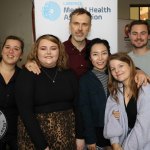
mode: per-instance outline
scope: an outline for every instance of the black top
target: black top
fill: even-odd
[[[136,120],[137,110],[137,100],[136,102],[135,98],[132,97],[129,101],[126,107],[126,104],[125,106],[128,118],[128,126],[131,130],[133,128]]]
[[[106,104],[106,103],[109,93],[106,97],[105,91],[101,82],[94,73],[91,70],[81,77],[79,84],[79,95],[76,107],[77,111],[80,112],[80,116],[78,114],[77,118],[77,121],[82,119],[82,121],[79,125],[79,122],[78,125],[76,129],[77,134],[77,138],[82,138],[83,136],[87,144],[91,144],[96,143],[97,139],[96,130],[96,128],[103,128],[104,126],[104,115]],[[80,118],[78,119],[79,116]]]
[[[2,75],[0,73],[0,109],[4,114],[6,118],[8,124],[8,128],[6,133],[2,140],[5,140],[9,138],[9,139],[12,138],[12,139],[17,136],[17,120],[18,112],[15,101],[15,85],[16,79],[19,73],[20,69],[21,68],[15,67],[15,72],[8,83],[6,84],[4,79]]]
[[[58,70],[57,75],[56,74],[56,67],[54,68],[49,69],[42,67],[41,72],[39,75],[34,74],[30,72],[24,68],[20,74],[16,83],[16,97],[17,103],[21,118],[22,118],[24,123],[31,138],[37,150],[38,149],[44,149],[47,147],[47,143],[42,132],[38,122],[37,121],[34,115],[34,114],[39,113],[45,113],[56,112],[71,109],[73,108],[73,104],[78,90],[77,89],[77,80],[75,76],[71,71],[67,70]],[[55,79],[55,83],[53,83],[51,79]]]

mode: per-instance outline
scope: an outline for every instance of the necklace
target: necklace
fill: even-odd
[[[53,78],[43,69],[42,68],[44,75],[45,73],[46,77],[52,81],[52,83],[55,83],[56,78],[58,71],[58,70],[57,68],[55,74]]]
[[[125,87],[124,90],[124,96],[128,98],[130,98],[132,94],[130,91],[132,91],[130,89]]]

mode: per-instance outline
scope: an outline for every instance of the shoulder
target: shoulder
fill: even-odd
[[[29,71],[25,68],[21,69],[20,73],[21,71],[21,73],[30,74],[34,74],[34,73]]]
[[[21,69],[21,68],[17,66],[15,67],[16,71],[20,71]]]
[[[80,83],[81,82],[91,79],[95,77],[94,73],[90,70],[91,71],[87,71],[80,79]]]
[[[16,81],[16,86],[17,90],[21,88],[25,89],[23,88],[29,88],[27,89],[31,88],[36,79],[35,74],[33,74],[33,73],[28,71],[28,70],[24,68],[22,69],[21,70],[18,75]]]
[[[150,89],[150,84],[145,85],[147,86],[141,86],[139,90],[138,97],[138,101],[137,99],[138,104],[142,106],[144,105],[147,104],[145,105],[150,105],[150,93],[149,95]],[[143,105],[141,105],[142,103]]]
[[[142,92],[146,93],[144,92],[149,93],[150,91],[150,84],[148,82],[148,84],[144,86],[145,85],[141,86],[141,88],[139,90],[140,94]]]
[[[147,54],[146,52],[147,57],[150,57],[150,50],[148,50]]]
[[[131,51],[127,54],[130,56],[134,55],[133,51]]]
[[[87,44],[91,42],[91,40],[87,39],[86,38],[86,42]]]
[[[62,43],[65,45],[70,41],[67,40]]]
[[[23,79],[27,79],[32,78],[36,76],[38,76],[32,72],[29,71],[25,68],[24,68],[19,71],[18,80],[21,79],[19,80]]]
[[[18,75],[21,70],[21,68],[17,66],[16,65],[15,70],[16,75]]]
[[[100,81],[99,81],[94,73],[90,70],[90,71],[87,72],[80,78],[79,83],[80,86],[84,86],[85,87],[86,86],[92,89],[94,86],[94,88],[98,87],[96,88],[101,87]]]
[[[71,44],[71,41],[69,36],[68,40],[64,41],[63,43],[65,47]]]

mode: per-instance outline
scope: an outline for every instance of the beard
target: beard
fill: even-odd
[[[77,42],[81,42],[85,40],[85,37],[82,37],[74,36],[74,40]]]
[[[141,45],[135,44],[137,43],[132,43],[133,47],[136,48],[142,48],[146,46],[147,46],[148,42],[148,39],[146,42]],[[135,42],[139,42],[137,41],[142,42],[145,40],[139,39],[135,40]]]

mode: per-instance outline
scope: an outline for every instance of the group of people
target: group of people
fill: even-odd
[[[17,67],[17,62],[21,60],[23,53],[24,44],[21,38],[14,36],[7,36],[2,47],[0,66],[0,109],[7,121],[7,130],[0,140],[0,149],[5,150],[7,149],[18,150],[34,149],[39,150],[97,150],[148,150],[150,147],[150,133],[149,131],[150,121],[149,117],[150,97],[149,93],[150,87],[149,83],[146,84],[147,80],[150,80],[150,71],[147,66],[150,55],[150,50],[148,47],[149,30],[148,25],[145,21],[133,21],[130,26],[129,36],[134,49],[130,54],[121,53],[111,54],[110,49],[109,42],[104,39],[97,38],[90,40],[86,39],[91,28],[91,22],[92,16],[88,11],[82,8],[76,8],[70,15],[70,19],[69,26],[71,34],[68,40],[63,43],[55,35],[47,34],[40,36],[35,42],[31,51],[28,56],[26,65],[21,69]]]

